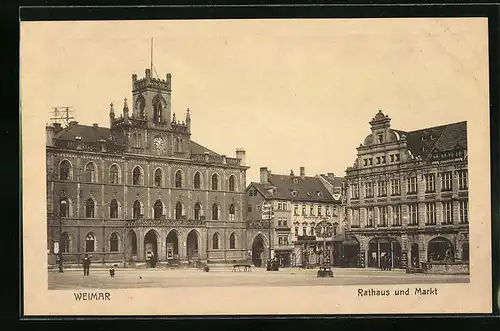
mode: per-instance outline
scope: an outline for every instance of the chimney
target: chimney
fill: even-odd
[[[269,178],[268,176],[270,172],[271,171],[268,171],[267,167],[261,167],[260,170],[260,183],[265,184],[267,184],[269,182]]]
[[[98,128],[98,123],[93,123],[93,127],[96,128]]]
[[[53,125],[56,133],[58,131],[61,130],[62,127],[60,123],[53,123],[55,124]]]
[[[304,178],[305,176],[305,167],[301,166],[300,169],[300,177]]]
[[[240,160],[240,165],[245,165],[245,158],[246,154],[245,150],[241,148],[237,148],[236,151],[236,158]]]
[[[54,142],[54,136],[55,130],[54,126],[48,125],[46,127],[46,146],[53,146]]]
[[[294,173],[293,170],[294,169],[290,170],[290,176],[293,177],[294,177]]]
[[[145,75],[147,83],[149,83],[151,79],[151,71],[148,67],[148,69],[145,69]]]

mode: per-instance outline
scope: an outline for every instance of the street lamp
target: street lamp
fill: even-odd
[[[65,272],[63,270],[63,258],[62,249],[63,245],[62,232],[62,213],[63,207],[65,211],[67,202],[65,199],[61,199],[60,203],[59,218],[59,238],[58,245],[59,245],[58,249],[59,265],[58,264],[59,269],[59,273]]]

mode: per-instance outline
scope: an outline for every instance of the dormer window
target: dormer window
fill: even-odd
[[[323,197],[323,193],[318,191],[317,194],[318,197]]]
[[[298,179],[296,178],[294,178],[293,181],[296,185],[298,183]]]
[[[378,134],[378,139],[379,143],[383,143],[383,134]]]
[[[297,191],[293,190],[291,193],[293,197],[297,196]]]

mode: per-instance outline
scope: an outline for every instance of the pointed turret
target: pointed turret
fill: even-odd
[[[128,123],[129,117],[129,109],[127,103],[127,98],[124,98],[123,114],[124,122],[127,123]]]
[[[112,126],[115,119],[114,106],[112,102],[110,104],[109,119],[110,117],[110,127]]]
[[[186,116],[186,120],[185,120],[187,127],[188,132],[190,133],[191,131],[191,123],[190,110],[191,109],[187,108]]]
[[[174,111],[172,118],[172,123],[174,123],[175,125],[176,121],[176,116]]]

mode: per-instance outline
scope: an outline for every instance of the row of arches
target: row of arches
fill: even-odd
[[[113,253],[118,253],[119,251],[121,240],[120,235],[116,232],[112,232],[109,236],[107,243],[107,251]],[[84,244],[84,252],[88,253],[92,253],[98,250],[97,240],[95,235],[92,231],[86,234]],[[67,232],[62,232],[60,244],[60,248],[63,253],[72,253],[72,239]]]
[[[448,238],[437,236],[428,241],[426,248],[422,247],[420,243],[412,243],[407,252],[407,264],[411,267],[419,268],[422,258],[422,253],[426,252],[424,255],[427,262],[448,262],[457,260],[469,261],[469,243],[466,242],[456,247],[452,243]],[[403,252],[400,244],[395,238],[373,238],[368,243],[366,254],[366,259],[367,267],[380,267],[381,260],[385,257],[388,257],[392,267],[397,268],[402,267]],[[354,266],[364,263],[359,261],[360,253],[360,245],[357,239],[354,237],[349,240],[349,244],[343,246],[343,264],[346,266]],[[457,256],[455,249],[460,249]]]
[[[165,121],[165,111],[167,104],[164,98],[159,94],[154,97],[152,101],[153,111],[153,123],[161,123]],[[133,112],[133,116],[142,119],[147,119],[145,111],[146,101],[143,95],[139,95],[136,100],[134,106]]]
[[[154,205],[153,210],[153,218],[158,219],[165,215],[166,215],[166,208],[164,202],[161,200],[157,200]],[[175,219],[179,220],[187,216],[186,211],[184,204],[179,201],[175,206]],[[194,220],[199,220],[205,216],[203,210],[201,203],[196,202],[194,206],[192,216]],[[219,220],[221,215],[221,208],[219,204],[215,203],[211,206],[211,220]],[[138,200],[135,200],[133,208],[133,217],[138,218],[142,209],[141,204]],[[229,220],[235,220],[236,208],[234,204],[231,204],[228,209],[229,216]]]
[[[73,180],[73,167],[70,161],[64,160],[59,163],[59,180]],[[98,182],[97,167],[94,162],[90,161],[84,167],[83,180],[86,182]],[[109,182],[112,184],[118,184],[122,182],[120,167],[116,164],[112,164],[109,169]],[[132,185],[144,185],[144,169],[140,166],[135,166],[132,171]],[[175,188],[184,188],[186,187],[184,171],[180,170],[175,171],[173,184]],[[164,186],[164,171],[160,168],[155,168],[153,175],[153,184],[158,187]],[[211,190],[222,190],[222,184],[220,174],[213,173],[211,177],[210,186],[209,186]],[[204,189],[202,172],[196,171],[193,177],[193,189]],[[228,179],[227,186],[228,191],[236,192],[236,178],[234,175],[230,175]]]
[[[85,218],[95,218],[96,214],[97,204],[93,198],[89,197],[85,202]],[[68,197],[63,197],[60,202],[59,213],[61,217],[71,217],[71,202]],[[159,219],[166,215],[166,206],[162,200],[158,199],[153,206],[153,219]],[[119,214],[120,204],[116,199],[112,199],[109,204],[109,218],[118,218]],[[174,216],[177,221],[187,217],[186,213],[186,209],[183,203],[179,201],[176,203]],[[132,216],[135,220],[145,213],[144,212],[143,204],[139,200],[135,200],[132,209]],[[192,212],[192,219],[196,220],[200,220],[205,216],[202,206],[200,202],[196,202]],[[221,213],[221,208],[219,204],[214,203],[211,208],[211,220],[219,220]],[[230,204],[228,210],[229,220],[236,220],[236,209],[235,204]]]

